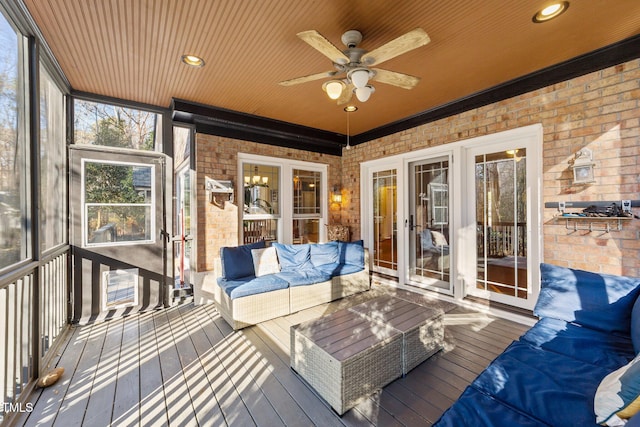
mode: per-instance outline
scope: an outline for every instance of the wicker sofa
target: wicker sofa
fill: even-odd
[[[274,243],[268,248],[261,242],[235,247],[221,248],[221,257],[216,259],[215,274],[206,277],[202,286],[204,292],[209,292],[220,314],[235,330],[370,289],[369,254],[362,241],[352,242],[336,242],[320,244],[307,244],[289,245]]]

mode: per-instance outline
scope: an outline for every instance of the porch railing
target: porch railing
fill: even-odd
[[[487,232],[486,239],[483,224],[478,224],[477,228],[478,240],[478,255],[485,255],[490,258],[498,258],[517,255],[517,256],[526,257],[527,248],[526,235],[526,224],[498,223],[486,228]],[[485,243],[486,245],[486,254],[485,251]]]
[[[0,424],[10,420],[11,416],[26,407],[18,403],[24,391],[34,383],[40,373],[40,369],[52,355],[52,351],[68,324],[68,259],[69,247],[65,246],[46,256],[40,261],[31,262],[0,278],[0,387],[3,405],[0,409]]]

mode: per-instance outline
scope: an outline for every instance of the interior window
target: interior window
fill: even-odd
[[[320,219],[322,210],[321,205],[322,201],[321,196],[322,192],[321,183],[321,172],[298,169],[293,169],[293,243],[319,243]]]
[[[84,161],[83,170],[84,194],[84,245],[89,246],[103,246],[107,245],[148,242],[153,242],[155,234],[153,190],[154,186],[154,167],[146,165]]]
[[[246,244],[262,240],[269,241],[274,241],[278,239],[278,219],[280,215],[280,167],[253,163],[243,163],[244,202],[243,213],[243,239]]]

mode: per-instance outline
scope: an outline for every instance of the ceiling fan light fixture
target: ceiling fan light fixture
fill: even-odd
[[[337,100],[341,95],[343,90],[346,86],[342,81],[338,80],[331,80],[324,83],[322,87],[327,94],[329,98],[333,100]]]
[[[365,68],[357,68],[349,72],[348,76],[351,81],[356,88],[356,89],[363,88],[367,85],[370,76],[369,74],[369,70]]]
[[[369,98],[371,94],[375,91],[375,89],[372,85],[368,85],[366,86],[361,88],[357,88],[356,87],[355,92],[357,99],[361,102],[366,102]]]
[[[532,19],[534,23],[541,23],[546,22],[557,17],[563,13],[568,9],[569,5],[569,1],[558,1],[548,4],[534,15]]]

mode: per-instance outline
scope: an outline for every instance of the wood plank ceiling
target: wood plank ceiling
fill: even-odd
[[[541,24],[532,23],[533,14],[545,4],[544,0],[485,1],[385,0],[275,0],[265,1],[231,0],[23,0],[40,29],[74,90],[166,107],[176,98],[339,133],[345,133],[346,121],[342,107],[329,100],[321,88],[323,80],[287,87],[278,85],[279,81],[331,70],[331,61],[295,36],[300,31],[315,29],[342,50],[341,34],[350,29],[358,29],[365,36],[360,47],[371,50],[417,27],[423,28],[432,39],[429,44],[386,62],[383,68],[420,77],[421,81],[415,89],[409,90],[374,82],[376,90],[367,103],[354,102],[360,110],[351,117],[351,134],[355,135],[414,115],[636,35],[640,33],[640,0],[571,0],[569,10],[555,20]],[[187,52],[205,58],[206,66],[198,69],[188,67],[179,60]]]

